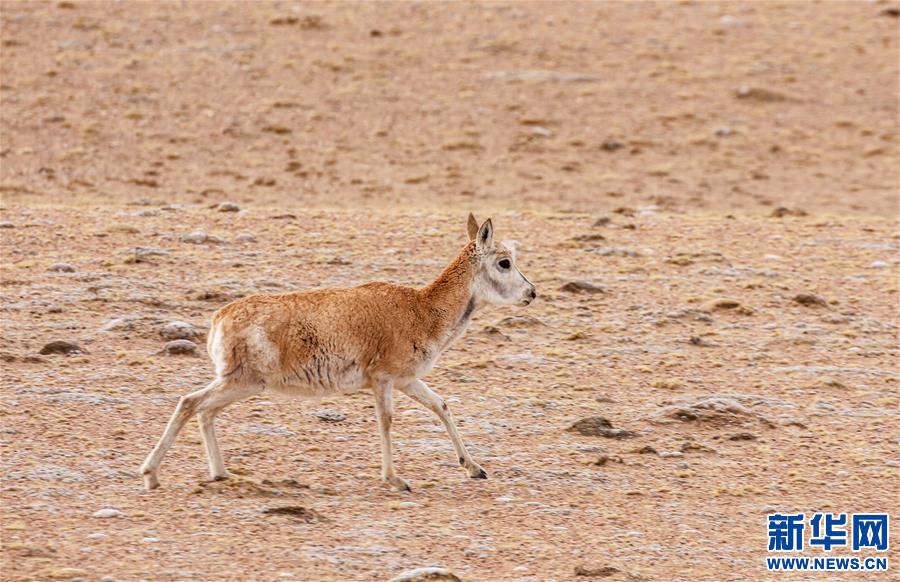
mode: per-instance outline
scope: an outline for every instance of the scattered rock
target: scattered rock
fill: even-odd
[[[880,16],[886,16],[896,18],[900,17],[900,8],[896,7],[891,7],[881,10],[879,13]]]
[[[877,260],[872,262],[869,266],[871,267],[869,268],[882,269],[887,268],[890,266],[887,262],[879,260]]]
[[[735,92],[735,96],[739,99],[750,101],[770,103],[773,102],[782,102],[791,100],[786,95],[766,89],[741,86]]]
[[[71,567],[64,567],[60,568],[53,568],[45,570],[44,574],[47,578],[54,579],[64,579],[83,578],[89,575],[89,572],[83,569]]]
[[[774,217],[779,218],[787,216],[793,216],[798,217],[807,216],[807,212],[802,209],[791,209],[783,206],[779,206],[773,210],[770,216]]]
[[[638,257],[642,257],[642,252],[635,249],[624,247],[609,247],[605,248],[599,248],[591,249],[591,251],[602,256]]]
[[[734,134],[734,130],[728,126],[723,126],[715,129],[713,134],[719,137],[726,137]]]
[[[689,439],[683,443],[680,447],[680,452],[691,452],[689,451],[712,453],[714,454],[718,452],[713,448],[701,443],[699,443],[693,440]]]
[[[9,221],[0,221],[0,229],[10,229],[15,228],[15,224]]]
[[[141,231],[139,229],[131,225],[125,224],[115,224],[106,228],[105,232],[112,234],[120,233],[123,234],[137,234]]]
[[[42,355],[59,354],[88,353],[85,349],[74,343],[60,340],[56,340],[46,344],[38,353]]]
[[[614,428],[609,420],[598,416],[594,416],[578,420],[565,430],[572,432],[576,432],[584,436],[599,436],[618,439],[631,438],[637,436],[637,433],[619,428]]]
[[[341,422],[347,419],[346,415],[340,412],[331,410],[320,410],[311,414],[320,420],[326,422]]]
[[[600,146],[601,149],[608,152],[614,152],[626,146],[623,143],[617,140],[613,139],[607,139],[602,142]]]
[[[641,577],[635,575],[613,566],[586,566],[580,565],[575,567],[574,572],[576,577],[586,577],[605,578],[613,581],[634,582],[641,580]]]
[[[656,417],[663,417],[685,422],[699,422],[713,424],[744,424],[748,421],[757,420],[767,426],[774,426],[774,423],[761,415],[751,410],[736,399],[728,396],[713,395],[694,401],[681,401],[663,408]]]
[[[605,217],[605,216],[597,219],[593,224],[594,227],[597,227],[606,226],[612,223],[612,219],[609,217]]]
[[[572,240],[579,242],[592,242],[597,241],[606,240],[606,237],[601,234],[597,233],[591,234],[584,234],[575,236]]]
[[[794,297],[794,301],[802,305],[812,307],[816,307],[820,306],[827,307],[828,304],[826,300],[820,296],[809,293],[800,293]]]
[[[715,298],[706,302],[701,306],[701,310],[705,312],[724,311],[733,311],[737,313],[748,315],[752,314],[753,310],[747,307],[741,305],[739,301],[729,298]]]
[[[502,341],[510,341],[511,339],[508,335],[504,334],[500,329],[495,326],[491,325],[487,325],[481,330],[480,334],[488,337]]]
[[[701,337],[696,335],[690,337],[689,342],[692,345],[700,347],[714,347],[714,345]]]
[[[219,212],[239,212],[240,208],[237,204],[229,202],[224,202],[219,204],[217,208]]]
[[[308,508],[301,506],[285,506],[264,509],[263,513],[269,515],[283,515],[295,518],[306,523],[312,523],[326,521],[322,515],[313,509]]]
[[[193,492],[195,494],[211,494],[224,495],[241,499],[257,497],[264,498],[296,497],[301,495],[303,490],[310,488],[292,479],[286,479],[276,483],[269,480],[258,482],[248,478],[234,476],[223,480],[213,480],[201,482]],[[233,474],[238,475],[238,469],[232,469]]]
[[[513,328],[518,328],[539,326],[543,326],[547,325],[535,317],[526,315],[524,316],[511,316],[501,319],[496,325]]]
[[[397,576],[389,580],[389,582],[461,582],[460,578],[450,570],[446,568],[438,566],[431,566],[414,569],[404,572]]]
[[[195,231],[189,234],[180,236],[180,240],[183,242],[193,244],[201,244],[205,243],[216,244],[220,244],[225,241],[221,237],[210,235],[202,231]]]
[[[70,273],[76,270],[74,266],[68,263],[55,263],[48,268],[48,271],[55,272],[65,272]]]
[[[198,346],[192,341],[185,339],[180,339],[178,340],[170,341],[166,343],[161,353],[165,353],[171,355],[194,355]]]
[[[559,289],[562,291],[572,293],[585,293],[590,294],[605,293],[605,288],[587,281],[572,281],[565,284]]]
[[[653,447],[649,445],[644,446],[639,448],[632,451],[637,454],[650,454],[657,455],[658,451]]]
[[[600,454],[593,464],[593,465],[598,466],[604,466],[610,462],[623,463],[622,459],[617,455]]]
[[[600,82],[600,78],[589,74],[564,72],[541,70],[514,70],[512,71],[499,71],[487,73],[485,77],[489,80],[529,82],[548,82],[577,83]]]
[[[251,234],[245,233],[239,235],[235,237],[234,241],[241,243],[246,243],[257,242],[257,237]]]
[[[130,331],[134,330],[135,326],[134,322],[135,318],[126,316],[121,318],[115,318],[108,321],[101,327],[101,331],[107,332],[116,331]]]
[[[172,321],[165,324],[159,331],[160,335],[165,339],[170,341],[175,340],[192,340],[196,339],[202,335],[200,331],[196,327],[189,323],[181,321]]]
[[[754,434],[746,432],[736,433],[728,436],[726,440],[733,441],[750,441],[757,440],[757,438]]]
[[[115,518],[122,517],[124,514],[120,511],[116,509],[112,508],[103,508],[93,513],[93,517],[102,519]]]

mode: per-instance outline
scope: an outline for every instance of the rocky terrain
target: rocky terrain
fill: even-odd
[[[418,567],[441,566],[463,581],[765,579],[766,513],[892,511],[898,497],[898,138],[898,3],[269,3],[3,2],[0,71],[0,253],[0,391],[0,516],[3,580],[386,580]],[[211,313],[230,300],[253,292],[282,292],[382,280],[421,286],[437,274],[464,242],[467,212],[493,217],[498,237],[519,240],[519,267],[537,286],[539,298],[531,307],[484,310],[426,380],[447,399],[472,454],[491,478],[467,480],[436,417],[401,395],[393,432],[398,473],[412,483],[412,493],[393,492],[378,480],[380,461],[372,399],[366,393],[312,403],[262,395],[225,409],[216,427],[233,480],[209,483],[199,434],[192,422],[164,461],[159,490],[144,492],[137,468],[163,429],[178,398],[212,379],[203,341]]]

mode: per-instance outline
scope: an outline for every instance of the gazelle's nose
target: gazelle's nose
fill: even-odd
[[[532,286],[530,292],[530,297],[533,301],[536,297],[536,290],[534,286]]]

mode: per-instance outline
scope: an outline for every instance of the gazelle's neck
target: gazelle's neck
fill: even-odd
[[[472,259],[474,242],[466,246],[455,260],[443,270],[441,274],[427,286],[419,291],[434,319],[430,326],[429,334],[436,339],[449,336],[454,337],[467,325],[477,306],[473,291],[475,269]]]

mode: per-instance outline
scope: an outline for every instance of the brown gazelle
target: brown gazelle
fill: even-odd
[[[186,423],[197,414],[212,479],[228,477],[214,431],[214,418],[227,405],[266,391],[302,397],[321,397],[367,389],[373,391],[382,450],[382,479],[401,491],[410,488],[395,472],[390,437],[393,409],[393,390],[399,390],[434,412],[443,421],[461,464],[471,478],[486,478],[486,472],[469,456],[445,401],[420,379],[431,370],[439,356],[466,330],[474,312],[484,305],[528,305],[536,297],[535,288],[515,266],[515,249],[494,240],[491,219],[479,226],[473,215],[468,216],[469,243],[432,283],[420,289],[384,283],[370,283],[355,288],[318,290],[274,295],[256,294],[227,304],[213,315],[206,349],[215,365],[216,379],[204,388],[181,398],[162,436],[140,469],[147,489],[158,487],[158,469],[163,458]]]

